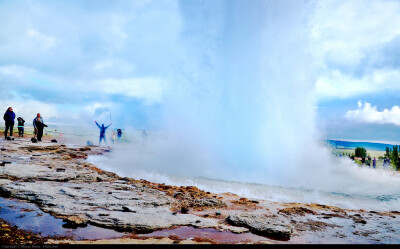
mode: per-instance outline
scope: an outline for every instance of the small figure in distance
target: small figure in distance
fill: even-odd
[[[121,139],[122,134],[122,130],[121,129],[117,129],[117,138],[119,142]]]
[[[12,137],[13,133],[14,122],[15,118],[15,114],[12,107],[9,107],[6,111],[3,117],[3,118],[5,121],[5,132],[4,130],[5,139],[7,139],[7,133],[10,128],[10,137]]]
[[[44,127],[48,127],[47,125],[43,123],[43,118],[42,118],[40,113],[37,113],[37,117],[34,118],[33,123],[34,128],[35,132],[35,135],[33,136],[37,136],[37,141],[42,141],[43,131]]]
[[[115,142],[116,134],[115,130],[112,130],[112,133],[111,138],[113,145]]]
[[[103,123],[101,126],[96,122],[98,121],[95,121],[96,125],[99,127],[100,131],[99,146],[101,145],[101,142],[103,139],[107,146],[107,143],[105,135],[106,129],[112,125],[112,123],[109,124],[111,125],[106,126],[105,127]]]
[[[17,118],[18,124],[18,131],[19,137],[23,137],[24,133],[24,124],[25,120],[21,117],[19,117]]]

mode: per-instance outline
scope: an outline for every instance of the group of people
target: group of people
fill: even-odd
[[[103,124],[100,126],[96,120],[95,122],[96,124],[100,130],[99,144],[100,146],[103,139],[105,143],[107,146],[107,143],[106,136],[105,136],[107,128],[111,126],[112,125],[112,121],[110,124],[111,125],[106,126]],[[114,129],[112,132],[111,139],[113,144],[115,143],[115,139],[117,135],[118,142],[121,139],[122,135],[122,130],[118,128],[116,133]]]
[[[14,112],[12,107],[9,107],[6,111],[3,118],[5,122],[5,128],[4,135],[6,139],[13,136],[13,132],[15,121],[16,116]],[[37,113],[37,116],[33,120],[34,133],[34,137],[38,141],[42,141],[44,127],[48,127],[43,121],[43,119],[40,113]],[[103,140],[107,144],[106,138],[105,134],[107,129],[112,125],[112,123],[106,127],[103,123],[101,126],[95,121],[96,125],[99,127],[100,131],[99,146]],[[18,133],[20,137],[24,137],[24,126],[25,120],[21,117],[17,117],[18,125]],[[113,129],[111,139],[114,144],[116,136],[119,141],[122,136],[122,130],[117,128],[116,133]],[[7,136],[9,133],[9,137]]]
[[[383,167],[390,166],[391,162],[391,159],[389,158],[384,158]]]
[[[375,168],[376,168],[377,162],[377,160],[375,156],[372,160],[372,158],[368,156],[367,158],[365,157],[357,158],[360,159],[361,159],[361,163],[362,165],[371,166],[371,162],[372,163],[372,167]],[[349,155],[349,158],[353,160],[354,162],[356,158],[354,155],[353,155]]]
[[[5,122],[5,128],[4,135],[6,140],[8,138],[7,133],[11,138],[13,135],[13,131],[15,122],[15,118],[16,116],[14,112],[12,107],[9,107],[6,111],[3,118]],[[34,137],[36,137],[37,141],[42,141],[42,139],[44,127],[48,127],[44,123],[40,113],[37,113],[37,115],[33,120],[34,133]],[[18,131],[19,137],[23,137],[24,133],[24,125],[25,121],[22,117],[18,117],[17,119],[18,123]]]

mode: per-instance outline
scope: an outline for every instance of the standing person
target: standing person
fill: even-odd
[[[5,132],[4,130],[5,139],[7,139],[7,134],[9,128],[10,130],[10,136],[14,135],[13,134],[13,130],[15,117],[15,113],[13,112],[13,108],[11,107],[9,107],[5,113],[3,118],[5,121]]]
[[[49,127],[43,123],[43,118],[42,118],[40,113],[37,113],[37,117],[33,119],[33,124],[35,132],[36,137],[37,135],[37,140],[40,141],[42,141],[43,131],[44,127]]]
[[[109,123],[111,124],[105,127],[103,123],[101,127],[97,122],[96,120],[95,122],[98,127],[99,127],[100,131],[99,145],[101,145],[101,141],[104,140],[107,146],[107,143],[105,135],[106,129],[110,126],[111,126],[112,123]]]
[[[112,130],[112,132],[111,139],[113,144],[114,144],[116,136],[115,130]]]
[[[122,130],[121,129],[117,129],[117,133],[118,141],[120,141],[122,134]]]
[[[24,133],[24,124],[25,120],[21,117],[19,117],[17,118],[18,122],[18,129],[19,137],[23,137]]]
[[[376,158],[374,156],[373,163],[373,168],[376,168]]]

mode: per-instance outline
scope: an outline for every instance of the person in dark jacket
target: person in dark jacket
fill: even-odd
[[[19,137],[23,137],[24,133],[24,124],[25,120],[21,117],[19,117],[17,118],[18,124],[18,129]]]
[[[48,127],[47,125],[43,123],[43,118],[42,118],[40,113],[38,113],[36,118],[34,118],[33,123],[34,128],[36,136],[37,136],[37,141],[42,141],[43,131],[44,127]]]
[[[5,113],[3,118],[5,121],[5,132],[4,130],[5,139],[7,139],[7,134],[9,128],[10,130],[10,136],[14,135],[13,134],[13,130],[15,117],[15,113],[13,111],[12,107],[9,107]]]
[[[100,126],[97,122],[96,120],[95,122],[98,127],[99,127],[100,131],[99,145],[100,145],[102,140],[104,140],[107,146],[107,143],[105,135],[106,129],[110,126],[111,126],[112,122],[111,124],[107,126],[103,126],[105,125],[103,124]]]
[[[122,136],[122,130],[121,129],[117,129],[117,137],[118,141],[120,141]]]

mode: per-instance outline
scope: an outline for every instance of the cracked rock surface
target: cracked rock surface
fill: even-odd
[[[2,151],[11,162],[0,167],[0,175],[4,178],[0,180],[0,191],[2,195],[30,201],[38,204],[43,211],[78,224],[87,223],[121,230],[142,232],[146,232],[178,226],[209,227],[217,227],[227,230],[231,229],[236,232],[241,231],[248,231],[245,228],[241,229],[221,223],[218,219],[205,218],[190,214],[175,213],[171,211],[172,204],[176,202],[175,198],[171,197],[167,193],[146,185],[142,183],[119,177],[113,173],[100,170],[85,162],[88,154],[104,153],[104,148],[96,147],[89,147],[74,149],[61,145],[26,145],[27,142],[19,141],[10,146],[8,150]],[[213,203],[220,205],[221,201],[214,198],[206,197],[203,202],[196,200],[203,205],[213,205]]]
[[[353,210],[313,203],[287,203],[256,199],[250,199],[230,193],[215,194],[201,190],[194,186],[176,186],[154,183],[141,179],[121,177],[114,173],[105,171],[86,161],[88,156],[110,153],[110,148],[94,146],[72,146],[47,142],[33,144],[27,139],[17,138],[13,141],[0,140],[0,195],[4,198],[11,197],[37,204],[41,210],[76,225],[90,224],[122,231],[137,233],[169,230],[178,227],[192,227],[201,233],[201,229],[210,228],[220,231],[228,231],[232,234],[252,234],[261,235],[269,243],[400,243],[400,233],[399,210],[381,212],[360,210]]]

